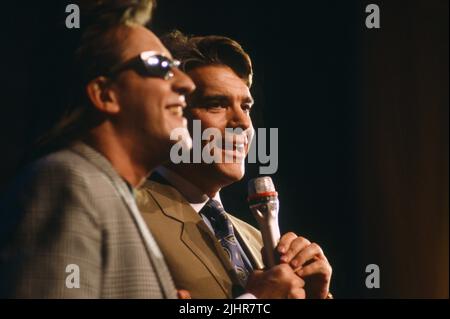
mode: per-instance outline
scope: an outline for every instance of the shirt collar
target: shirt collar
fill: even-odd
[[[198,213],[204,206],[210,198],[201,190],[196,186],[186,179],[168,168],[163,166],[159,166],[155,171],[159,174],[171,184],[175,188],[181,193],[190,204],[193,209]],[[216,200],[222,205],[220,194],[218,191],[212,199]]]

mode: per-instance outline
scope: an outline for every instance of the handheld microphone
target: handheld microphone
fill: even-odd
[[[278,219],[279,203],[278,196],[271,178],[267,176],[251,179],[248,184],[248,200],[249,206],[259,225],[263,240],[264,248],[264,252],[266,260],[266,267],[270,268],[278,264],[275,250],[280,238],[280,232],[278,224]]]

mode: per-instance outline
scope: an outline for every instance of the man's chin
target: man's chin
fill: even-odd
[[[223,178],[223,179],[228,181],[228,185],[229,184],[236,182],[240,180],[244,177],[245,171],[241,164],[233,163],[222,163],[218,164],[215,164],[217,170]]]
[[[183,152],[187,151],[188,152],[192,149],[193,141],[191,136],[187,128],[182,126],[180,126],[172,129],[168,137],[168,143],[169,141],[171,147],[176,144],[180,145],[183,150]]]

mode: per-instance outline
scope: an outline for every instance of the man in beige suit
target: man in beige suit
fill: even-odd
[[[75,90],[78,93],[65,117],[50,136],[56,150],[30,164],[12,184],[0,202],[0,297],[13,298],[176,298],[176,290],[161,252],[138,211],[134,197],[134,190],[149,174],[151,170],[167,158],[172,143],[169,137],[172,129],[185,126],[186,119],[182,117],[182,110],[185,106],[185,96],[194,89],[193,81],[177,68],[177,64],[156,36],[142,25],[149,11],[142,12],[140,5],[125,7],[121,1],[109,1],[113,4],[103,17],[97,10],[93,25],[86,28],[76,55],[76,69],[80,72]]]
[[[328,298],[331,274],[331,268],[320,247],[292,233],[283,235],[277,248],[281,258],[281,267],[288,266],[302,282],[292,291],[285,291],[284,295],[277,292],[279,282],[272,282],[272,291],[266,291],[258,283],[258,277],[271,270],[261,271],[263,264],[260,252],[262,245],[260,232],[251,226],[227,213],[221,204],[220,189],[241,179],[244,174],[244,162],[253,132],[250,110],[253,104],[250,88],[252,79],[252,67],[250,58],[238,43],[226,37],[211,36],[187,38],[177,31],[163,38],[164,43],[182,63],[182,68],[194,81],[196,89],[188,99],[187,116],[189,120],[200,120],[202,132],[210,128],[218,129],[224,138],[227,129],[241,129],[242,133],[236,136],[231,148],[223,146],[217,150],[225,159],[227,155],[233,159],[233,163],[226,162],[177,164],[171,163],[157,169],[157,173],[139,189],[138,204],[144,218],[164,254],[177,287],[188,290],[194,298],[232,298],[246,292],[242,297],[275,298]]]

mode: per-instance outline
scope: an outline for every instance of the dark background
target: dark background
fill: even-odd
[[[217,34],[229,36],[239,41],[252,57],[255,73],[253,91],[256,102],[252,116],[255,127],[279,128],[279,169],[273,177],[280,197],[280,224],[282,231],[293,231],[320,244],[333,267],[332,292],[339,298],[421,298],[448,297],[448,1],[303,1],[296,4],[292,1],[230,0],[226,1],[186,0],[160,0],[151,27],[158,34],[177,28],[188,34]],[[57,106],[64,97],[61,79],[67,74],[64,47],[76,34],[75,30],[55,29],[54,25],[64,23],[65,2],[47,1],[45,3],[27,2],[5,6],[2,15],[2,59],[0,83],[2,94],[0,142],[2,146],[0,188],[4,187],[14,174],[30,142],[58,117]],[[223,190],[222,198],[228,210],[251,223],[255,223],[245,203],[247,179],[257,176],[257,165],[250,165],[245,180]],[[365,6],[370,3],[379,4],[381,11],[381,29],[365,29]],[[372,263],[379,265],[381,272],[381,289],[365,288],[365,266]]]

